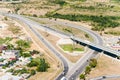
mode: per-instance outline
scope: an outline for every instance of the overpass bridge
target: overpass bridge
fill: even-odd
[[[115,58],[118,58],[119,60],[120,56],[120,52],[114,50],[104,46],[102,46],[98,44],[96,44],[86,40],[83,40],[79,38],[71,36],[70,38],[75,42],[82,45],[87,46],[90,48],[95,50],[99,52],[104,52],[104,54],[106,54]]]

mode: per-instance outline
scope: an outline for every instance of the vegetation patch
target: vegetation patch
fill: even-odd
[[[9,27],[8,30],[12,32],[13,34],[17,34],[20,33],[21,29],[17,26],[11,26],[13,27]]]
[[[62,14],[56,13],[54,14],[46,14],[47,17],[51,17],[56,18],[66,19],[72,21],[87,21],[91,22],[91,23],[94,27],[91,29],[99,31],[101,30],[105,30],[103,29],[110,27],[114,28],[119,26],[120,24],[120,23],[116,21],[120,19],[120,17],[110,16],[104,16],[100,15],[100,16],[93,15],[89,15],[75,14]]]
[[[0,45],[6,43],[7,43],[13,39],[9,37],[5,37],[7,38],[0,38]]]
[[[37,58],[33,59],[30,63],[27,64],[28,67],[36,67],[36,70],[39,72],[45,72],[49,69],[47,68],[50,68],[50,66],[46,61],[44,58]]]
[[[119,36],[120,34],[120,32],[118,31],[108,31],[103,33],[107,34],[111,34],[117,36]]]
[[[54,0],[53,2],[60,5],[61,6],[65,5],[66,4],[68,3],[63,0]]]
[[[84,51],[84,47],[79,47],[81,46],[77,47],[79,46],[74,46],[71,44],[67,44],[63,45],[60,45],[61,48],[65,51],[73,52],[74,51]]]
[[[89,66],[86,66],[85,71],[83,74],[80,74],[79,78],[85,80],[86,80],[87,73],[88,75],[92,69],[93,67],[94,69],[97,65],[97,60],[94,58],[93,58],[89,60]]]

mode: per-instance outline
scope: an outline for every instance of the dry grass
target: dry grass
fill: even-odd
[[[59,49],[60,54],[61,52],[62,54],[63,55],[69,60],[74,63],[79,60],[82,56],[83,54],[76,56],[74,56],[67,54],[64,52],[59,48],[58,47],[56,44],[59,39],[59,38],[56,37],[56,36],[49,34],[49,36],[47,36],[45,35],[49,33],[43,32],[45,31],[38,30],[51,44],[52,42],[52,46],[53,44],[54,46],[58,51]]]
[[[106,33],[107,31],[108,35],[120,36],[120,27],[115,27],[117,28],[109,28],[104,31]],[[103,35],[106,36],[106,34]]]
[[[112,16],[118,15],[116,16],[120,15],[119,13],[119,9],[120,9],[119,3],[115,3],[110,0],[87,0],[86,2],[74,1],[69,0],[65,0],[68,4],[69,5],[60,6],[57,4],[53,3],[49,0],[30,0],[30,2],[18,4],[0,4],[0,7],[5,8],[5,7],[11,10],[12,11],[16,10],[14,9],[16,8],[20,8],[20,11],[19,9],[18,13],[23,14],[31,15],[36,14],[39,16],[39,15],[43,15],[47,13],[48,12],[53,12],[51,11],[55,12],[53,11],[63,14],[78,14],[76,13],[83,14],[99,15],[101,14],[104,15],[114,15]],[[80,9],[82,8],[75,9],[71,7],[71,5],[82,6],[86,7],[91,6],[95,7],[96,8],[95,10],[87,9]],[[108,7],[108,9],[106,9],[106,5],[107,6],[110,5],[114,5],[114,7],[112,8]],[[99,4],[103,4],[100,9],[97,9],[98,6],[99,8]],[[62,9],[59,9],[60,8]],[[101,9],[102,8],[104,9]],[[58,9],[60,10],[57,10]]]
[[[22,33],[24,33],[23,37],[24,36],[26,36],[26,35],[32,38],[33,40],[32,39],[33,43],[31,44],[31,48],[28,50],[34,50],[32,49],[40,51],[40,52],[44,54],[40,57],[44,57],[49,64],[50,64],[50,69],[49,67],[48,72],[40,73],[39,72],[35,75],[29,78],[31,79],[28,80],[37,80],[42,79],[40,80],[45,80],[50,79],[48,80],[53,80],[55,77],[56,76],[60,73],[62,69],[61,62],[52,54],[51,53],[46,47],[45,45],[44,47],[44,45],[31,31],[27,26],[27,25],[24,24],[19,21],[15,20],[18,21],[15,23],[19,22],[20,24],[18,25],[22,24],[21,25],[20,27],[19,25],[20,29],[22,29]],[[13,26],[14,21],[10,20],[12,21],[7,22],[5,22],[10,26],[8,27],[14,27],[12,26],[16,27],[14,24]],[[5,30],[5,32],[8,31],[6,32],[11,32],[9,31]],[[9,33],[10,35],[13,33]],[[13,24],[11,25],[8,24]],[[37,46],[36,44],[37,42]],[[59,64],[59,68],[58,66]],[[22,25],[22,28],[21,27]]]
[[[52,21],[48,19],[44,19],[43,17],[43,19],[41,18],[40,20],[36,18],[29,18],[40,23],[41,24],[47,25],[49,27],[56,30],[66,33],[70,34],[74,34],[74,36],[84,39],[91,41],[93,41],[92,37],[90,35],[89,38],[86,38],[85,35],[86,33],[81,30],[67,26],[58,24],[57,23],[53,22]],[[77,22],[67,21],[68,20],[57,19],[57,21],[55,22],[63,21],[61,22],[65,22],[69,24],[70,23],[77,24],[81,26],[81,25],[85,26],[85,24]],[[66,31],[68,30],[71,31],[71,32]],[[89,27],[90,29],[90,26],[86,26]],[[65,30],[66,28],[67,30]]]
[[[90,72],[90,73],[87,77],[88,79],[100,76],[107,75],[116,75],[114,74],[119,75],[120,75],[120,69],[119,71],[120,66],[120,62],[116,61],[113,61],[113,59],[105,55],[102,55],[102,56],[98,58],[98,63],[97,67]]]
[[[37,75],[37,79],[35,80],[39,80],[41,77],[41,80],[51,79],[51,80],[55,78],[56,75],[57,77],[58,73],[59,72],[60,72],[62,68],[57,66],[61,63],[52,53],[51,55],[51,52],[45,47],[47,46],[43,46],[45,45],[37,38],[39,37],[36,37],[36,35],[32,33],[32,31],[27,27],[28,26],[24,24],[19,21],[19,23],[23,26],[24,26],[25,29],[29,34],[32,38],[33,39],[35,40],[33,41],[35,45],[32,46],[36,49],[38,49],[42,54],[43,52],[43,55],[47,61],[50,65],[50,67],[48,71],[49,72],[42,73],[38,73],[34,76],[31,77],[30,80],[34,80],[36,77]],[[36,44],[37,42],[37,46]]]

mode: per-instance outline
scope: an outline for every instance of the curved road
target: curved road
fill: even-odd
[[[93,50],[91,50],[85,54],[74,66],[70,69],[66,75],[66,78],[69,80],[75,80],[78,75],[84,71],[85,66],[89,65],[88,64],[87,60],[88,60],[96,56],[97,54],[98,53]],[[76,25],[72,24],[67,24],[63,22],[52,21],[54,22],[61,25],[65,25],[71,27],[76,28],[80,30],[82,30],[87,33],[91,35],[94,39],[94,42],[101,45],[103,44],[101,37],[97,34],[90,30],[81,26]],[[43,26],[46,27],[48,26]]]
[[[26,21],[26,19],[18,15],[13,14],[15,15],[11,14],[3,14],[3,15],[17,19],[28,25],[28,26],[35,35],[45,44],[48,48],[49,49],[61,60],[64,67],[64,69],[62,73],[56,78],[56,80],[60,80],[61,78],[61,77],[65,76],[69,69],[68,62],[62,54],[61,56],[61,53],[56,50],[53,45],[52,45],[41,35],[40,34],[37,30],[35,30],[33,26],[36,26],[33,24],[29,23],[29,21]]]
[[[67,79],[70,80],[75,80],[78,76],[79,74],[83,72],[85,68],[89,63],[87,61],[92,58],[96,56],[98,53],[93,50],[88,50],[90,51],[86,53],[83,57],[79,59],[75,65],[69,70],[66,76]],[[67,26],[75,28],[83,31],[89,34],[93,37],[95,43],[101,45],[103,44],[102,37],[101,39],[100,35],[97,34],[93,32],[93,31],[86,28],[82,26],[74,25],[76,24],[67,23],[60,21],[48,20],[50,21],[58,24]],[[41,20],[44,20],[42,19],[38,18]]]
[[[13,18],[16,18],[22,21],[27,24],[32,31],[37,35],[35,36],[38,36],[41,41],[43,41],[46,46],[50,49],[51,49],[52,52],[56,54],[54,55],[58,55],[56,56],[60,58],[58,59],[61,59],[63,63],[64,67],[64,71],[58,76],[57,80],[60,80],[61,77],[65,76],[68,71],[69,66],[68,65],[66,60],[63,55],[62,57],[59,52],[46,40],[41,36],[43,35],[41,35],[35,30],[34,30],[32,26],[36,26],[45,28],[51,31],[59,33],[66,36],[71,36],[67,34],[65,34],[50,28],[46,26],[43,26],[35,22],[30,20],[18,15],[12,14],[7,14],[7,16],[9,16]],[[70,71],[67,75],[67,78],[70,80],[76,79],[76,78],[79,74],[80,73],[84,70],[85,66],[89,64],[86,62],[86,61],[91,58],[97,55],[97,53],[92,50],[89,52],[89,53],[84,56],[82,56],[84,57],[80,59],[77,63],[72,69],[76,69],[71,71],[73,72]],[[79,29],[84,31],[89,34],[93,37],[97,44],[101,44],[102,42],[102,40],[99,35],[98,35],[90,30],[87,29],[83,27],[72,24],[67,24],[63,22],[58,23],[64,25],[65,25]]]
[[[68,23],[61,21],[59,21],[55,20],[57,21],[53,20],[43,19],[39,18],[39,20],[45,20],[49,21],[62,25],[70,27],[78,29],[83,31],[87,33],[92,36],[93,40],[94,38],[94,43],[101,45],[103,44],[103,41],[99,34],[96,33],[91,30],[86,28],[83,26],[78,25],[76,24]],[[35,17],[34,19],[36,19]],[[62,27],[64,26],[60,26]],[[33,18],[33,17],[32,16],[32,18]]]

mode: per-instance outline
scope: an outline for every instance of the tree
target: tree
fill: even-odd
[[[49,69],[49,64],[46,62],[44,58],[42,59],[40,59],[40,63],[37,68],[38,73],[39,72],[43,72],[47,71],[48,67]]]
[[[85,80],[85,74],[82,74],[78,77],[81,79]]]
[[[85,70],[85,74],[89,74],[91,70],[91,67],[89,66],[87,66]]]
[[[33,75],[37,74],[36,73],[36,71],[32,69],[30,74]]]
[[[34,50],[29,53],[33,54],[39,54],[40,52],[36,50]]]
[[[86,32],[85,37],[88,38],[89,38],[89,36]]]
[[[29,53],[22,53],[21,56],[26,57],[31,57],[31,54]]]
[[[22,68],[24,69],[20,70],[20,74],[28,73],[28,70],[26,68]]]
[[[18,12],[20,9],[20,7],[16,7],[15,9],[15,13],[19,13]]]
[[[97,65],[97,60],[93,58],[94,59],[90,59],[90,61],[89,65],[91,68],[95,68]]]
[[[37,17],[37,15],[35,14],[33,14],[33,17]]]
[[[5,18],[3,19],[7,21],[9,19],[7,17],[3,17]]]
[[[8,44],[7,47],[7,49],[12,50],[14,49],[14,45],[12,44]]]
[[[32,60],[31,62],[27,64],[28,67],[32,67],[37,66],[40,64],[37,62]]]
[[[28,48],[30,48],[30,42],[28,41],[23,40],[19,40],[17,41],[16,42],[17,46],[23,49]]]

